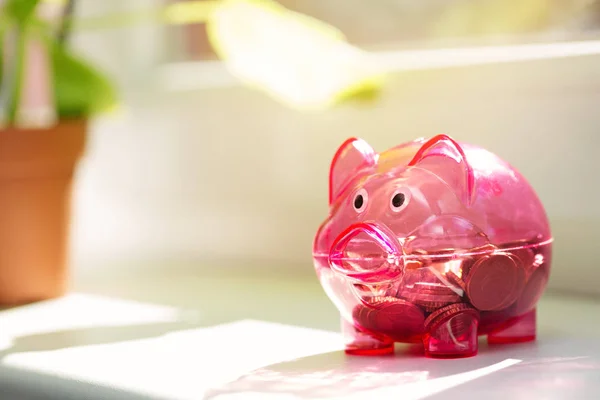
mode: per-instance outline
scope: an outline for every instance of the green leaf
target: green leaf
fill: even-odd
[[[117,98],[114,88],[102,74],[83,60],[79,58],[57,43],[53,43],[51,49],[51,57],[54,74],[54,87],[56,107],[60,118],[81,118],[106,111],[117,104]]]
[[[304,110],[324,109],[345,101],[361,98],[376,98],[385,79],[384,72],[372,63],[369,53],[349,43],[341,31],[328,23],[291,10],[272,0],[222,0],[209,18],[206,27],[209,41],[219,58],[223,60],[230,71],[246,85],[262,91],[292,107]],[[272,73],[278,71],[285,73]]]
[[[108,79],[99,71],[61,44],[56,41],[44,24],[34,18],[30,18],[27,25],[35,29],[38,37],[48,46],[53,76],[53,86],[55,106],[58,117],[62,119],[84,118],[107,111],[117,104],[117,96],[115,90]],[[0,81],[2,78],[2,48],[3,40],[0,40]]]
[[[4,13],[11,18],[20,23],[24,23],[33,13],[40,0],[7,0],[7,1],[4,7]]]

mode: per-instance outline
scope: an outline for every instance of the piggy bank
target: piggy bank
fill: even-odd
[[[478,335],[486,335],[490,345],[536,340],[536,305],[547,284],[551,261],[552,239],[549,223],[543,205],[526,179],[505,161],[483,148],[458,142],[444,134],[428,139],[418,139],[377,154],[364,140],[352,138],[343,143],[334,156],[329,174],[329,215],[318,229],[313,246],[313,258],[317,275],[327,295],[340,312],[346,353],[361,355],[387,354],[394,351],[394,343],[423,343],[425,355],[431,357],[466,357],[478,354]]]

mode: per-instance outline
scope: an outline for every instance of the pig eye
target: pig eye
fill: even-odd
[[[392,211],[397,212],[401,211],[407,206],[409,199],[409,191],[402,189],[404,190],[399,190],[395,191],[391,197],[390,202],[390,207]]]
[[[356,212],[362,212],[366,208],[368,197],[368,195],[365,189],[360,189],[357,193],[354,198],[353,203],[354,208]]]

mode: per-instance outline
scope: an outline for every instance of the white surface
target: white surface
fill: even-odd
[[[539,308],[538,342],[515,345],[488,347],[483,340],[477,357],[455,360],[435,360],[424,358],[417,347],[399,346],[394,357],[349,357],[341,351],[341,338],[337,331],[322,329],[338,325],[336,312],[311,277],[279,277],[267,271],[262,273],[203,276],[173,268],[162,278],[165,269],[134,279],[113,275],[100,279],[80,280],[76,286],[84,291],[61,299],[0,312],[1,339],[7,346],[0,354],[0,393],[27,399],[202,399],[223,400],[246,399],[368,399],[379,398],[430,399],[478,398],[495,399],[536,399],[593,398],[586,395],[600,392],[600,324],[593,320],[600,312],[600,302],[545,295]]]
[[[337,334],[283,325],[253,321],[240,321],[206,328],[184,330],[152,338],[118,343],[87,346],[50,351],[7,355],[3,361],[4,366],[21,368],[51,374],[58,377],[68,377],[147,395],[176,399],[197,399],[213,385],[224,384],[256,369],[270,365],[339,349],[340,341]]]
[[[520,363],[520,359],[508,359],[479,368],[442,377],[431,377],[428,370],[411,370],[398,372],[374,371],[371,365],[364,365],[364,370],[333,371],[323,370],[315,365],[312,371],[286,373],[270,369],[279,364],[340,350],[341,337],[334,333],[257,321],[240,321],[234,323],[167,334],[157,338],[110,344],[87,346],[42,352],[20,353],[6,356],[2,362],[4,366],[45,373],[60,378],[69,378],[165,399],[192,399],[209,398],[213,399],[254,398],[297,398],[297,391],[308,392],[309,398],[320,399],[330,398],[365,399],[381,395],[389,396],[402,395],[409,399],[421,399]],[[347,381],[350,385],[343,390],[325,386],[340,380]],[[280,388],[269,393],[276,385]]]

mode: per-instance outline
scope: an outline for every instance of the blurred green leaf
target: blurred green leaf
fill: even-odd
[[[46,40],[46,44],[49,48],[49,53],[51,60],[51,66],[53,74],[53,87],[56,111],[60,119],[84,118],[109,110],[117,104],[117,96],[114,88],[109,80],[101,73],[85,61],[79,58],[63,46],[54,41]],[[0,81],[2,78],[2,48],[0,40]]]
[[[98,71],[83,60],[70,53],[68,50],[56,43],[51,43],[51,57],[54,76],[54,89],[57,112],[60,118],[80,118],[106,111],[117,104],[117,97],[114,89],[110,82]]]
[[[117,96],[114,88],[109,80],[98,70],[76,55],[66,47],[57,41],[54,35],[45,22],[30,14],[38,1],[22,0],[9,0],[5,7],[12,7],[10,17],[5,13],[0,20],[0,27],[5,27],[7,20],[18,18],[24,22],[23,26],[32,34],[43,40],[49,52],[53,77],[53,87],[55,106],[58,117],[62,119],[85,118],[108,110],[117,104]],[[3,40],[0,40],[0,81],[3,77],[2,68],[2,59],[3,53],[2,48]],[[0,34],[0,39],[4,38]]]
[[[7,0],[7,1],[3,8],[4,8],[3,13],[9,17],[20,23],[23,23],[31,16],[40,0]]]
[[[206,27],[209,41],[216,54],[223,60],[231,72],[246,85],[262,91],[294,108],[306,110],[316,110],[325,109],[339,103],[357,99],[376,99],[385,80],[385,73],[371,62],[370,54],[350,44],[340,30],[325,22],[291,10],[272,0],[222,0],[207,20]]]

